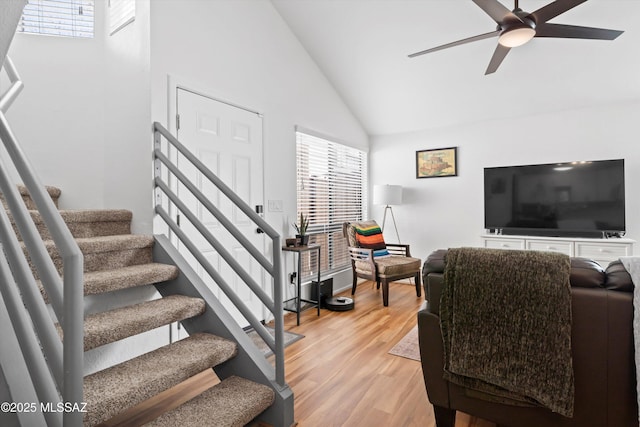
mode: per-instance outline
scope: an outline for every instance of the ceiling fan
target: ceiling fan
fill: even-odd
[[[587,1],[588,0],[558,0],[548,4],[531,13],[526,12],[519,8],[519,1],[515,0],[513,12],[496,0],[472,0],[497,23],[497,30],[471,37],[408,55],[410,58],[464,44],[493,37],[498,37],[498,44],[484,75],[494,73],[512,48],[523,45],[535,37],[588,39],[613,40],[619,36],[623,31],[580,26],[547,23],[553,18]]]

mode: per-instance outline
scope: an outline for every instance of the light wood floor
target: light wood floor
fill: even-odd
[[[287,381],[294,391],[295,418],[300,427],[359,426],[435,427],[432,409],[427,397],[420,362],[388,354],[389,350],[414,327],[417,321],[416,314],[425,299],[416,297],[414,285],[395,283],[390,284],[389,307],[382,306],[381,292],[370,282],[360,284],[356,293],[354,310],[346,312],[322,311],[319,318],[316,310],[308,310],[303,313],[300,326],[296,326],[295,316],[285,317],[285,325],[287,330],[305,335],[305,338],[287,347],[285,351]],[[494,427],[494,424],[460,413],[457,417],[456,427]],[[350,291],[342,293],[350,297]]]
[[[285,329],[306,336],[285,349],[286,380],[294,392],[295,419],[299,427],[435,427],[432,408],[427,399],[420,362],[388,354],[389,350],[416,325],[416,314],[425,299],[416,297],[414,285],[395,283],[390,285],[389,307],[383,307],[380,293],[370,281],[359,285],[355,298],[355,309],[347,312],[322,311],[319,318],[315,309],[306,310],[301,317],[301,326],[296,326],[295,314],[285,315]],[[184,393],[196,394],[218,382],[211,370],[182,384],[119,415],[101,426],[133,427],[142,425],[189,398]],[[456,427],[495,427],[494,424],[458,412]],[[349,290],[343,295],[350,296]]]

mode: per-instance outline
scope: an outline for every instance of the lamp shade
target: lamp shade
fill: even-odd
[[[374,185],[373,192],[373,203],[383,205],[400,205],[402,202],[402,186],[398,185]]]

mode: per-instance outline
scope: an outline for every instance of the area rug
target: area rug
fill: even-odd
[[[273,354],[271,350],[257,332],[252,328],[247,330],[247,334],[262,353],[267,357]],[[284,331],[284,346],[285,348],[291,344],[305,337],[302,335],[288,331]],[[265,325],[265,327],[273,337],[275,333],[273,328]]]
[[[413,360],[420,361],[420,355],[418,339],[418,326],[416,325],[393,347],[389,350],[389,354],[402,357]]]

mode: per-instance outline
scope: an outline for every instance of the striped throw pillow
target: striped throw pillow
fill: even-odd
[[[354,226],[356,234],[356,240],[359,247],[367,249],[373,249],[375,257],[390,255],[386,247],[380,227],[377,224],[365,227],[360,227]]]

